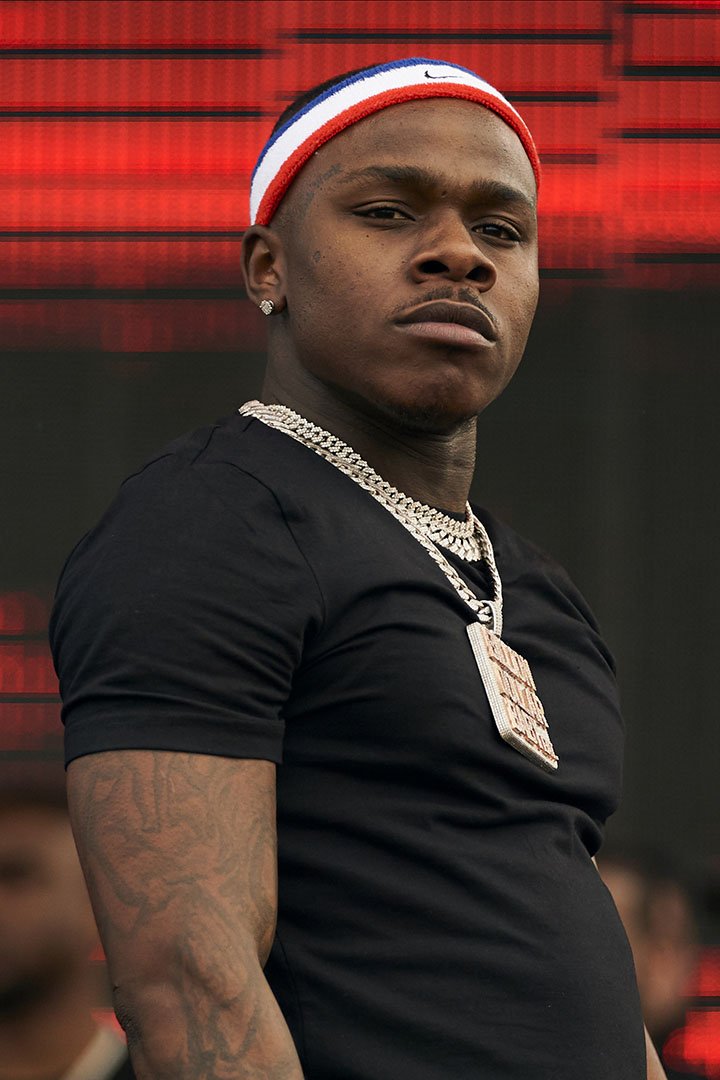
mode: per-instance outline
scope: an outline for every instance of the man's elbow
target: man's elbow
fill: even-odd
[[[161,1077],[183,1054],[188,1032],[198,1025],[213,1023],[223,1028],[226,1023],[242,1028],[254,1009],[259,981],[265,982],[256,946],[248,942],[242,950],[242,963],[238,963],[237,951],[232,963],[230,956],[203,957],[179,947],[155,950],[152,957],[126,957],[121,973],[113,971],[113,1000],[117,1017],[126,1034],[130,1050],[142,1048],[143,1056],[152,1060]]]

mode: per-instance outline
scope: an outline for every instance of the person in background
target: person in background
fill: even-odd
[[[681,1025],[685,1014],[687,985],[698,959],[697,931],[693,901],[689,889],[665,858],[650,851],[610,849],[598,860],[601,874],[613,897],[626,930],[633,953],[644,1018],[648,1033],[660,1054],[672,1031]],[[664,1061],[667,1080],[689,1080],[702,1074],[675,1071]]]
[[[99,940],[76,851],[65,804],[64,786],[45,785],[22,788],[0,785],[0,1080],[134,1080],[124,1041],[106,1026],[98,1026],[91,1013],[98,1001],[97,979],[88,958]]]

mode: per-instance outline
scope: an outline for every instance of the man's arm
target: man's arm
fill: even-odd
[[[269,762],[160,751],[109,751],[75,759],[68,769],[68,796],[73,828],[110,970],[117,1013],[126,1033],[137,1080],[303,1080],[301,1067],[289,1031],[261,970],[274,938],[277,902],[275,803],[275,766]]]

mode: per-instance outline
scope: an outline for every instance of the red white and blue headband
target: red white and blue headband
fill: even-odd
[[[513,129],[518,136],[529,159],[538,185],[540,177],[540,164],[536,148],[529,130],[519,114],[500,92],[471,71],[452,63],[413,57],[365,69],[334,85],[310,101],[271,136],[260,155],[251,180],[250,203],[250,224],[268,225],[290,185],[309,158],[326,142],[360,120],[388,106],[425,98],[450,97],[474,102],[492,111]]]

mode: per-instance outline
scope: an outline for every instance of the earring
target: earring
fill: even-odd
[[[269,299],[264,299],[258,304],[259,308],[266,317],[272,314],[275,308],[275,305],[273,301]]]

